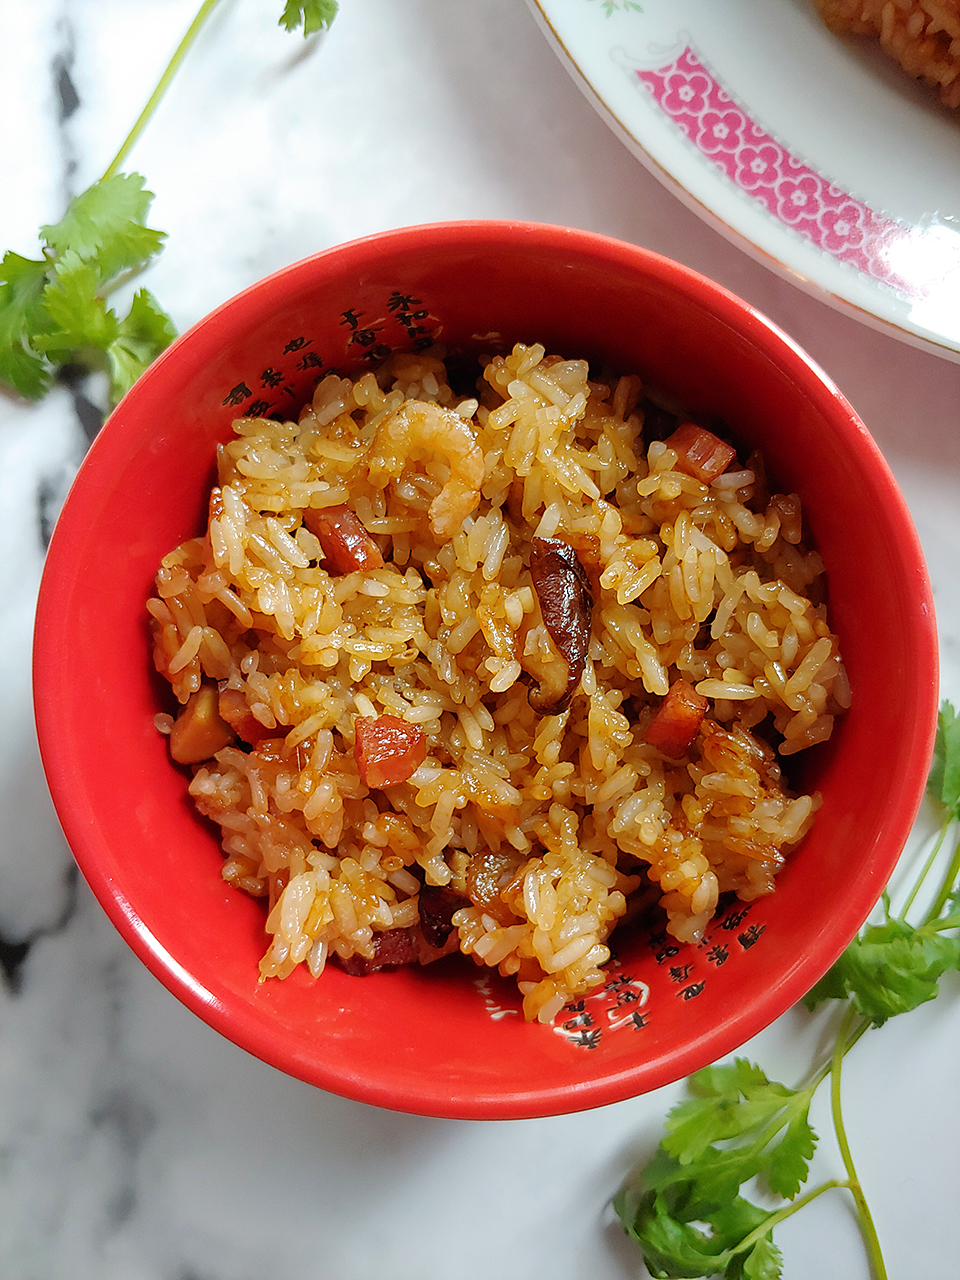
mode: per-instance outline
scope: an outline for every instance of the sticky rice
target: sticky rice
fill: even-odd
[[[908,74],[936,88],[943,103],[950,108],[960,107],[960,0],[815,0],[817,8],[827,25],[837,34],[863,34],[877,39],[886,53],[898,61]]]
[[[215,738],[178,756],[191,770],[190,795],[222,832],[224,880],[265,901],[264,979],[285,978],[302,965],[317,977],[331,959],[354,973],[458,952],[517,981],[526,1018],[550,1021],[567,1002],[601,984],[612,931],[653,898],[673,938],[696,942],[726,893],[748,902],[773,890],[777,871],[813,822],[819,797],[790,790],[780,763],[828,737],[850,694],[825,604],[822,561],[804,541],[799,499],[771,491],[759,457],[735,458],[710,481],[698,478],[672,443],[678,420],[653,406],[637,376],[592,376],[587,363],[519,344],[509,355],[484,359],[476,387],[453,390],[441,352],[394,356],[376,373],[324,379],[296,422],[241,418],[220,453],[208,529],[164,557],[151,601],[155,664],[184,709],[208,692]],[[575,658],[531,571],[532,557],[545,545],[571,563],[584,613],[583,652]],[[652,726],[679,681],[704,707],[679,758]],[[333,561],[323,530],[348,522],[373,550],[365,568]],[[182,711],[157,716],[160,730],[184,740]],[[385,773],[368,750],[367,737],[386,755]]]

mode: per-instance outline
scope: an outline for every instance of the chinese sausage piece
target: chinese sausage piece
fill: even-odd
[[[359,954],[348,957],[338,957],[339,964],[349,975],[362,977],[386,968],[394,968],[414,963],[418,960],[419,953],[417,929],[413,926],[375,932],[373,938],[373,957],[369,958]]]
[[[281,736],[287,731],[283,728],[268,728],[259,721],[250,710],[247,699],[243,691],[226,685],[220,690],[218,702],[219,716],[233,731],[240,741],[250,746],[255,746],[265,738]]]
[[[427,747],[425,734],[420,727],[391,714],[378,717],[357,717],[355,721],[355,757],[361,778],[370,789],[383,789],[406,781],[425,760]]]
[[[646,741],[670,759],[680,759],[692,744],[696,737],[708,706],[708,699],[699,693],[685,680],[677,679],[667,693],[646,731]]]
[[[467,904],[463,897],[450,887],[424,885],[420,890],[418,902],[419,910],[419,923],[425,946],[435,954],[451,949],[459,951],[452,917],[456,911]]]
[[[666,446],[676,451],[678,456],[677,468],[704,483],[709,484],[721,474],[735,457],[735,450],[710,431],[692,422],[683,422],[664,442]]]
[[[533,538],[529,569],[545,627],[564,662],[566,670],[545,671],[539,685],[529,696],[531,706],[543,715],[557,715],[566,710],[583,672],[589,645],[593,602],[588,576],[573,547],[559,538]]]
[[[373,936],[373,956],[368,958],[358,954],[345,958],[337,956],[340,967],[353,976],[365,976],[383,969],[391,969],[415,963],[425,964],[459,951],[457,932],[452,922],[452,915],[466,902],[459,894],[446,887],[423,885],[418,896],[419,924],[375,932]]]
[[[352,976],[365,976],[386,968],[394,968],[414,963],[427,964],[446,955],[459,951],[458,935],[452,919],[455,912],[471,903],[503,925],[515,924],[519,920],[504,902],[503,891],[515,887],[519,861],[504,854],[488,850],[475,854],[469,862],[466,874],[466,898],[448,886],[422,885],[418,895],[418,925],[374,932],[372,957],[357,955],[346,958],[338,957],[339,965]]]
[[[318,538],[324,558],[324,566],[331,573],[338,576],[357,571],[366,571],[381,568],[384,563],[380,550],[354,511],[345,504],[320,509],[308,508],[303,511],[303,522],[306,528]]]

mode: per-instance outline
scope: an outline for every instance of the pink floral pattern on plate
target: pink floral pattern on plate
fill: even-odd
[[[700,152],[738,188],[778,220],[825,253],[909,297],[918,295],[918,288],[897,274],[889,264],[889,248],[910,233],[905,225],[875,211],[859,199],[835,185],[791,153],[731,98],[689,46],[671,64],[655,70],[637,69],[635,73],[662,110]]]

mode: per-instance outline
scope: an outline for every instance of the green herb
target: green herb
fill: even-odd
[[[305,36],[328,27],[332,22],[338,10],[338,3],[334,0],[306,0],[302,3],[298,3],[294,0],[287,0],[280,22],[289,32],[302,25]]]
[[[80,364],[89,369],[104,368],[109,372],[111,400],[115,401],[176,334],[172,323],[145,288],[137,292],[125,317],[121,320],[107,302],[110,290],[139,271],[161,250],[164,234],[147,227],[145,220],[152,198],[138,174],[118,175],[101,180],[71,202],[61,222],[41,228],[43,259],[34,261],[8,251],[0,262],[0,377],[23,396],[39,399],[49,388],[56,365]]]
[[[220,0],[204,0],[134,125],[101,178],[72,201],[60,222],[40,228],[41,257],[31,259],[9,250],[0,260],[0,382],[26,399],[39,399],[49,390],[58,369],[68,365],[88,372],[103,371],[108,375],[110,403],[114,405],[176,335],[174,323],[145,288],[136,292],[122,318],[107,300],[148,266],[162,250],[165,234],[146,225],[153,197],[140,174],[119,171],[160,103],[187,52]],[[336,0],[308,0],[300,4],[287,1],[278,24],[290,32],[302,27],[304,37],[330,25],[337,11]]]
[[[866,1031],[935,997],[942,973],[960,967],[960,719],[950,702],[942,703],[928,793],[942,811],[942,824],[934,845],[898,915],[893,914],[889,895],[883,894],[883,922],[867,925],[804,1002],[811,1009],[829,999],[845,1003],[830,1056],[795,1090],[769,1079],[757,1065],[741,1059],[699,1071],[687,1081],[691,1097],[670,1111],[665,1134],[653,1158],[622,1187],[613,1204],[628,1234],[639,1246],[650,1274],[658,1280],[720,1276],[732,1280],[780,1280],[781,1255],[773,1241],[773,1228],[824,1192],[841,1187],[852,1193],[873,1277],[886,1280],[886,1270],[876,1229],[857,1176],[843,1122],[841,1103],[841,1065],[845,1056]],[[808,1119],[814,1093],[830,1081],[831,1113],[846,1178],[827,1180],[801,1196],[818,1141]],[[907,920],[931,871],[945,859],[947,863],[932,903],[915,924]],[[742,1189],[753,1182],[779,1203],[765,1209],[744,1197]]]

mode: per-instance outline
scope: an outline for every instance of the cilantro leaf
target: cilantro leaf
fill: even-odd
[[[74,353],[89,347],[103,350],[116,336],[118,326],[115,315],[98,293],[100,277],[96,264],[82,260],[74,250],[67,250],[55,264],[50,274],[52,278],[44,289],[42,299],[45,312],[53,326],[49,331],[35,336],[32,344],[38,351],[64,362]]]
[[[782,1254],[770,1237],[764,1236],[746,1254],[742,1255],[742,1280],[779,1280],[782,1275]]]
[[[288,31],[293,31],[302,25],[305,37],[317,31],[328,28],[335,18],[339,8],[337,0],[287,0],[279,23]]]
[[[960,818],[960,717],[950,702],[946,700],[940,706],[933,758],[927,791]]]
[[[89,369],[108,368],[113,404],[175,335],[173,324],[144,290],[136,295],[127,317],[121,321],[106,300],[113,286],[143,267],[162,247],[164,234],[145,225],[152,198],[139,174],[118,174],[100,180],[72,201],[60,222],[43,227],[44,257],[37,261],[8,252],[0,263],[0,378],[24,397],[37,399],[47,392],[56,366],[75,362]]]
[[[915,927],[902,920],[894,918],[865,928],[804,1000],[808,1008],[813,1008],[826,999],[850,999],[859,1012],[879,1026],[896,1014],[910,1011],[937,996],[939,979],[948,969],[960,967],[960,939],[930,926]]]
[[[175,335],[173,324],[148,293],[137,293],[127,317],[120,321],[105,301],[111,290],[144,267],[161,249],[166,236],[145,222],[153,197],[138,174],[118,172],[162,99],[179,67],[220,0],[204,0],[165,68],[144,109],[100,180],[71,201],[61,221],[42,226],[43,257],[33,260],[8,251],[0,261],[0,382],[27,399],[39,399],[49,390],[57,364],[79,364],[87,369],[108,368],[111,398],[114,403]],[[286,0],[279,23],[289,32],[302,28],[304,37],[330,26],[340,8],[336,0]]]
[[[56,257],[71,251],[85,262],[95,265],[102,283],[110,280],[123,271],[141,267],[161,249],[166,234],[146,226],[145,220],[154,197],[144,186],[144,180],[138,173],[119,174],[100,180],[71,201],[64,216],[58,223],[41,227],[41,235]]]
[[[640,1248],[647,1269],[656,1280],[679,1277],[699,1277],[721,1274],[726,1264],[722,1248],[697,1227],[672,1215],[664,1197],[650,1193],[639,1200],[631,1217],[627,1218],[620,1197],[613,1203],[628,1235]]]
[[[41,397],[49,387],[50,376],[47,363],[33,346],[33,338],[49,326],[50,322],[44,311],[42,300],[47,278],[48,263],[27,259],[9,250],[0,261],[0,379],[29,400]]]
[[[698,1158],[711,1143],[738,1135],[753,1123],[765,1121],[771,1115],[771,1100],[775,1110],[781,1105],[778,1097],[774,1102],[767,1094],[774,1088],[760,1068],[746,1059],[736,1059],[733,1063],[712,1065],[702,1069],[690,1078],[689,1087],[695,1098],[674,1108],[667,1117],[666,1128],[673,1140],[668,1140],[668,1148],[686,1161]]]
[[[628,1236],[639,1246],[649,1273],[658,1280],[699,1277],[721,1276],[736,1280],[749,1275],[757,1280],[780,1280],[779,1253],[765,1236],[742,1250],[738,1246],[774,1216],[737,1195],[705,1213],[696,1208],[696,1199],[688,1195],[688,1181],[678,1168],[668,1191],[649,1190],[645,1185],[646,1169],[636,1187],[623,1187],[613,1203]],[[677,1162],[660,1151],[652,1163],[659,1163],[664,1174],[666,1165]]]
[[[116,336],[106,349],[111,389],[111,401],[116,404],[150,364],[177,336],[173,323],[147,290],[141,289],[135,295],[128,315],[120,322]]]
[[[615,1208],[628,1233],[641,1248],[648,1269],[654,1277],[695,1277],[721,1275],[729,1280],[778,1280],[781,1273],[781,1256],[764,1227],[774,1216],[742,1197],[743,1184],[759,1178],[776,1196],[793,1200],[806,1180],[818,1139],[807,1118],[814,1089],[795,1090],[769,1079],[756,1064],[741,1059],[701,1069],[687,1081],[692,1097],[677,1104],[667,1116],[665,1135],[656,1153],[616,1198]]]
[[[792,1199],[806,1179],[818,1138],[807,1120],[812,1092],[794,1090],[768,1078],[758,1066],[740,1058],[729,1064],[714,1065],[697,1072],[688,1082],[696,1098],[678,1104],[667,1117],[663,1148],[685,1165],[697,1164],[698,1187],[705,1203],[721,1203],[749,1179],[760,1176],[774,1193]]]

